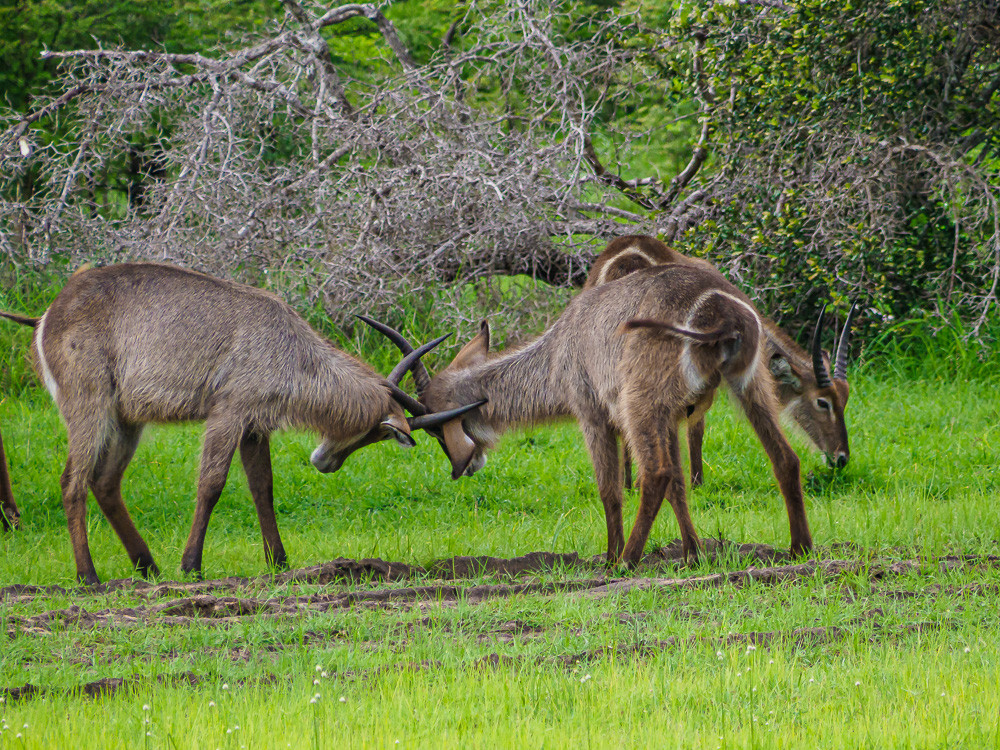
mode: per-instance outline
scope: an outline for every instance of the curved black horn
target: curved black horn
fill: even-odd
[[[423,345],[407,354],[393,369],[387,377],[388,381],[393,384],[398,385],[405,372],[411,368],[415,362],[419,361],[420,357],[430,351],[450,336],[452,334],[446,334]]]
[[[414,348],[402,334],[389,326],[364,315],[357,314],[356,317],[385,336],[398,347],[404,356],[412,352]],[[418,397],[423,394],[430,382],[430,376],[424,364],[418,360],[411,368]]]
[[[821,344],[822,333],[825,316],[826,304],[821,309],[814,333],[812,345],[812,357],[815,379],[819,388],[825,388],[831,386],[830,376],[823,359],[823,354]]]
[[[846,367],[849,354],[851,327],[857,306],[857,302],[853,302],[844,324],[836,351],[834,371],[833,376],[834,380],[846,380]]]
[[[449,410],[408,418],[408,424],[411,431],[418,429],[425,429],[435,427],[463,415],[468,412],[489,402],[486,398],[476,402]]]
[[[422,416],[427,413],[427,409],[421,402],[402,390],[399,386],[387,381],[386,384],[394,400],[413,415],[418,416]]]

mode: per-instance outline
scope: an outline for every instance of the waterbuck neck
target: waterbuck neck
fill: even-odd
[[[322,434],[330,434],[332,426],[336,426],[336,432],[352,435],[367,431],[389,411],[391,398],[379,375],[365,364],[336,348],[317,336],[313,346],[299,351],[300,368],[289,370],[294,373],[289,382],[290,395],[287,422],[288,426],[313,430]]]
[[[570,415],[569,409],[558,380],[554,375],[559,352],[559,328],[558,324],[530,343],[513,351],[500,353],[483,363],[457,373],[452,398],[461,404],[485,398],[490,402],[481,409],[482,419],[493,428],[502,429],[508,425],[527,424]]]

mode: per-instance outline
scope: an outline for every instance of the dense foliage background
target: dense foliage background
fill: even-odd
[[[717,263],[779,320],[798,333],[828,299],[842,312],[852,299],[861,299],[870,331],[900,318],[956,319],[973,335],[984,336],[1000,275],[1000,3],[920,0],[656,2],[399,2],[379,6],[170,0],[141,4],[21,0],[0,4],[0,88],[9,106],[0,119],[0,269],[6,288],[32,286],[44,271],[53,284],[83,261],[166,259],[271,287],[350,330],[351,313],[367,309],[400,324],[461,324],[488,313],[504,317],[500,330],[535,330],[560,309],[608,238],[650,232]]]

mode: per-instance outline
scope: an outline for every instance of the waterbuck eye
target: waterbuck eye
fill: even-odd
[[[816,401],[817,407],[823,410],[829,411],[832,410],[832,406],[830,402],[824,398],[818,398]]]

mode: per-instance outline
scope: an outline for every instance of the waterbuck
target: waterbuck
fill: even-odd
[[[439,410],[486,399],[487,404],[434,430],[452,464],[452,478],[473,474],[486,463],[486,453],[508,427],[573,416],[580,424],[593,465],[606,516],[608,562],[620,560],[633,567],[639,562],[652,525],[665,495],[673,509],[680,527],[683,554],[690,559],[697,557],[700,544],[687,508],[685,485],[680,465],[678,426],[683,419],[700,417],[720,383],[725,382],[748,417],[769,458],[784,497],[790,525],[792,553],[809,552],[812,543],[805,512],[798,459],[779,426],[777,388],[769,363],[770,348],[763,319],[743,293],[713,270],[679,263],[638,270],[620,279],[581,292],[547,331],[523,348],[490,356],[488,324],[432,379],[420,362],[414,365],[418,395],[428,409]],[[617,441],[622,434],[637,463],[641,491],[639,512],[627,543],[622,530],[622,483]],[[397,331],[377,326],[405,350],[413,349]]]
[[[8,467],[4,451],[2,436],[0,436],[0,527],[4,530],[16,529],[18,527],[20,515],[13,497]]]
[[[411,429],[433,426],[462,412],[434,416],[395,385],[416,357],[444,338],[425,346],[399,364],[386,380],[363,362],[339,350],[313,330],[287,303],[269,292],[172,266],[144,262],[77,271],[40,319],[0,312],[3,316],[35,327],[33,342],[36,369],[57,404],[68,431],[68,460],[60,481],[79,580],[88,584],[98,582],[87,541],[86,504],[88,485],[137,569],[143,576],[159,572],[148,547],[136,529],[121,498],[120,483],[146,423],[202,420],[206,423],[193,524],[182,557],[181,571],[201,574],[203,546],[209,518],[224,487],[234,452],[239,450],[259,520],[267,564],[283,567],[287,561],[274,516],[269,437],[273,431],[294,427],[316,431],[323,439],[310,458],[320,472],[336,471],[351,452],[365,445],[390,438],[407,447],[413,444]],[[421,415],[409,423],[401,404]]]
[[[828,359],[821,348],[825,309],[821,311],[814,333],[811,355],[800,347],[769,319],[761,317],[767,343],[766,361],[777,383],[777,396],[781,409],[824,455],[831,466],[842,468],[849,462],[849,447],[844,412],[849,396],[846,372],[851,322],[854,310],[852,306],[838,343],[832,380],[830,376]],[[630,235],[613,239],[594,261],[585,284],[586,289],[621,278],[631,272],[656,265],[675,263],[687,264],[718,273],[717,269],[709,262],[681,254],[662,241],[646,235]],[[702,446],[705,426],[704,419],[692,416],[687,423],[691,486],[699,486],[703,481]],[[625,485],[631,488],[631,461],[626,447],[624,452],[625,464]],[[710,395],[705,409],[712,403]]]

